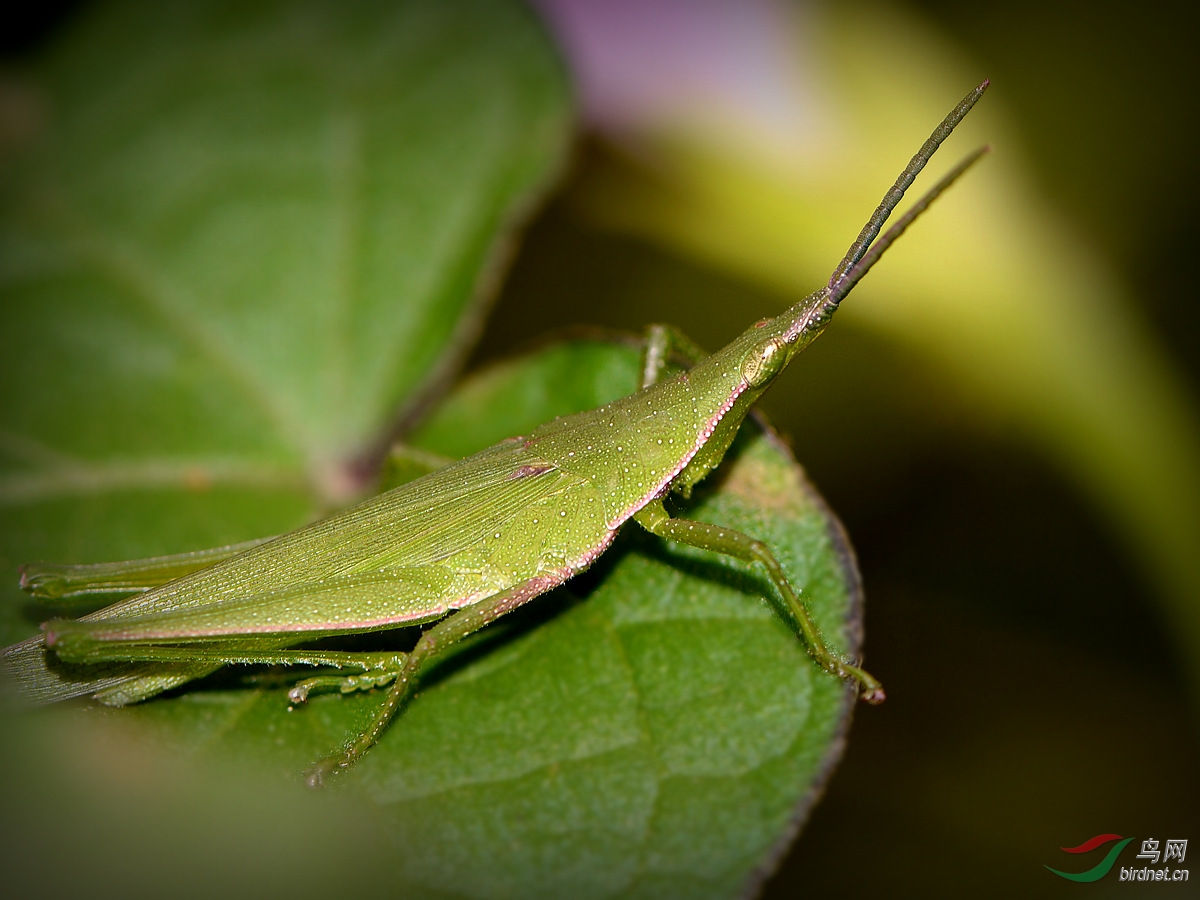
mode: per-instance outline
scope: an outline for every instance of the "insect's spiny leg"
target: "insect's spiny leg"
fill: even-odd
[[[666,365],[666,360],[668,349],[668,338],[666,326],[659,324],[651,324],[647,330],[646,343],[643,358],[641,385],[643,389],[657,383]]]
[[[703,522],[670,517],[661,501],[654,501],[635,515],[636,521],[654,534],[687,545],[751,562],[763,564],[787,607],[789,617],[815,661],[831,674],[857,682],[861,699],[872,704],[883,702],[885,695],[881,684],[861,668],[844,661],[826,645],[807,609],[795,593],[773,553],[764,543],[732,529]]]
[[[357,675],[322,675],[309,678],[296,683],[288,692],[288,699],[294,703],[305,703],[312,694],[324,692],[337,692],[343,694],[369,690],[388,686],[398,677],[403,667],[403,658],[406,654],[395,654],[395,660],[388,665],[370,668]]]
[[[398,672],[372,724],[338,754],[320,761],[309,770],[305,778],[310,787],[321,787],[327,778],[348,768],[376,744],[391,721],[415,693],[420,671],[425,664],[432,663],[452,645],[562,582],[570,573],[552,573],[531,580],[512,589],[460,610],[424,632]]]
[[[77,655],[67,655],[68,660],[84,663],[123,662],[188,662],[201,661],[227,665],[317,666],[356,670],[364,674],[399,670],[405,654],[395,653],[329,651],[322,650],[259,648],[250,647],[242,649],[226,645],[205,646],[201,645],[162,646],[129,642],[94,642],[81,644]],[[305,698],[288,693],[292,702],[300,702]]]

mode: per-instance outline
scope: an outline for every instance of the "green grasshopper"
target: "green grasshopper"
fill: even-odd
[[[223,548],[148,560],[80,566],[28,565],[22,571],[22,587],[39,597],[56,598],[107,592],[142,592],[80,619],[52,619],[42,625],[43,635],[5,649],[5,662],[26,696],[35,702],[52,702],[86,694],[112,706],[136,702],[229,664],[307,664],[340,670],[301,681],[288,691],[291,702],[302,703],[313,691],[389,688],[371,727],[309,772],[311,785],[347,768],[369,750],[414,692],[421,672],[458,641],[586,569],[610,546],[619,528],[629,519],[661,538],[763,565],[794,628],[818,666],[853,685],[867,703],[885,699],[879,681],[829,648],[767,545],[747,535],[715,525],[670,516],[662,503],[669,492],[688,497],[696,484],[719,465],[753,404],[793,358],[823,331],[839,304],[900,234],[988,149],[984,147],[964,159],[879,238],[881,229],[919,172],[987,88],[985,80],[947,116],[905,168],[824,286],[776,318],[761,320],[723,349],[707,357],[676,330],[656,325],[648,332],[641,391],[593,410],[557,419],[284,536]],[[299,645],[329,635],[370,632],[437,621],[408,654],[305,650]],[[44,674],[56,662],[94,667],[88,680],[68,682]],[[672,353],[692,364],[674,377],[663,377]]]

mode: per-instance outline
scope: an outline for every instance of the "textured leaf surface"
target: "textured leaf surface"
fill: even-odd
[[[477,285],[495,253],[499,228],[520,212],[559,164],[569,124],[566,90],[557,63],[532,17],[517,4],[463,0],[449,4],[283,3],[116,4],[90,9],[40,66],[3,93],[7,131],[23,140],[4,147],[0,228],[0,410],[0,508],[4,517],[0,561],[10,573],[20,561],[116,559],[217,545],[299,526],[355,488],[348,466],[420,387],[457,359],[480,311]],[[10,617],[20,600],[12,578],[4,578],[0,638],[6,644],[28,626]]]
[[[385,869],[407,896],[525,897],[740,896],[796,827],[839,753],[851,699],[842,685],[820,672],[765,601],[769,588],[761,575],[707,554],[674,548],[629,529],[592,571],[492,629],[443,666],[375,750],[339,784],[330,820],[373,824],[351,844],[342,830],[320,839],[332,858],[367,846],[357,878]],[[187,768],[208,771],[230,763],[266,772],[268,785],[298,784],[297,772],[365,724],[379,700],[373,695],[319,697],[302,710],[289,711],[284,694],[292,673],[268,673],[258,686],[237,683],[244,671],[134,708],[96,711],[72,721],[74,757],[118,734],[141,754],[184,760]],[[844,646],[856,644],[858,583],[839,530],[780,443],[752,426],[736,445],[725,467],[685,513],[734,526],[771,541],[828,634]],[[469,433],[485,444],[561,413],[600,404],[633,388],[639,366],[636,349],[589,343],[560,345],[478,376],[456,391],[414,438],[425,449],[450,454],[468,451]],[[232,812],[248,802],[242,795],[227,800]],[[245,828],[231,811],[227,827]]]
[[[278,532],[303,523],[346,491],[345,465],[456,351],[474,313],[471,298],[498,228],[557,163],[565,120],[562,79],[534,24],[519,6],[463,2],[448,4],[225,6],[216,3],[95,9],[19,91],[4,94],[5,117],[26,116],[20,145],[5,145],[0,251],[4,354],[0,356],[0,565],[0,639],[24,639],[45,616],[16,591],[15,564],[28,559],[91,561],[179,551]],[[299,789],[300,770],[365,725],[378,705],[377,695],[328,696],[291,711],[284,697],[295,671],[230,670],[164,697],[122,711],[75,705],[7,719],[0,749],[5,887],[18,895],[74,887],[94,895],[346,895],[369,890],[429,897],[738,896],[788,837],[838,754],[850,697],[818,670],[766,604],[760,575],[629,532],[591,572],[471,642],[439,669],[384,742],[334,790],[315,796]],[[831,638],[854,649],[858,584],[839,532],[779,443],[759,433],[739,442],[734,463],[686,512],[734,525],[772,542]],[[479,375],[440,406],[413,440],[425,449],[458,456],[558,415],[604,402],[636,386],[636,350],[576,342]]]
[[[590,896],[738,896],[798,818],[837,755],[851,700],[841,685],[820,673],[764,601],[770,588],[757,573],[708,554],[672,548],[631,528],[590,575],[543,601],[554,619],[490,655],[484,664],[499,690],[467,720],[490,722],[482,739],[472,733],[447,734],[449,745],[468,748],[462,759],[439,759],[432,770],[405,756],[413,738],[397,728],[389,738],[407,750],[364,768],[359,779],[389,798],[401,821],[426,821],[408,811],[436,810],[446,829],[429,836],[415,828],[408,840],[425,841],[422,876],[446,887],[442,872],[476,870],[455,865],[460,830],[483,815],[502,826],[517,847],[488,860],[486,879],[464,878],[456,889],[472,897],[505,895],[485,885],[501,878],[518,894],[561,896],[568,890]],[[857,644],[858,579],[838,528],[778,441],[749,426],[720,474],[682,514],[729,525],[769,540],[829,635]],[[637,352],[590,343],[551,348],[525,364],[498,369],[462,387],[416,437],[420,445],[449,454],[460,453],[468,421],[485,430],[489,440],[627,392],[636,385]],[[453,703],[473,680],[470,669],[441,686]],[[512,796],[543,796],[546,806],[530,816]],[[501,752],[488,753],[465,773],[470,756],[492,746]],[[501,407],[508,422],[489,421]],[[459,731],[445,716],[442,727]]]

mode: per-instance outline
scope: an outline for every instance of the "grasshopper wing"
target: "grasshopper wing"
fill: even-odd
[[[286,647],[320,635],[369,631],[427,621],[552,571],[565,574],[571,560],[612,537],[601,517],[587,517],[582,511],[598,507],[585,480],[555,468],[515,438],[323,520],[255,547],[239,555],[82,618],[49,623],[46,631],[52,643],[103,652],[104,645],[171,644],[198,642],[263,650]],[[212,664],[98,666],[82,684],[51,668],[36,638],[6,650],[6,661],[25,695],[41,703],[89,693],[111,693],[116,702],[131,702],[212,670]]]

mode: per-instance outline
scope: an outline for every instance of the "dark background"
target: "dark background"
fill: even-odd
[[[1055,896],[1080,888],[1045,871],[1043,863],[1071,872],[1089,868],[1104,851],[1073,858],[1059,851],[1105,831],[1140,838],[1200,835],[1200,731],[1181,665],[1150,584],[1134,558],[1094,507],[1047,462],[1018,446],[965,430],[958,417],[914,399],[938,391],[924,364],[859,331],[831,328],[762,403],[845,525],[858,552],[867,592],[867,663],[888,687],[888,703],[858,710],[846,756],[798,841],[766,888],[766,898],[784,898],[828,891],[844,896]],[[1200,398],[1200,309],[1192,245],[1200,184],[1196,164],[1197,101],[1191,67],[1197,35],[1182,4],[1033,2],[974,4],[928,0],[910,6],[994,82],[1031,157],[1035,186],[1123,279],[1141,314]],[[581,321],[636,331],[650,321],[675,321],[704,347],[720,346],[758,316],[773,315],[792,301],[640,242],[594,230],[572,212],[569,187],[532,226],[473,363],[507,353],[536,333]],[[604,168],[609,150],[588,144],[572,176],[577,188]],[[1119,885],[1126,891],[1185,888]]]

